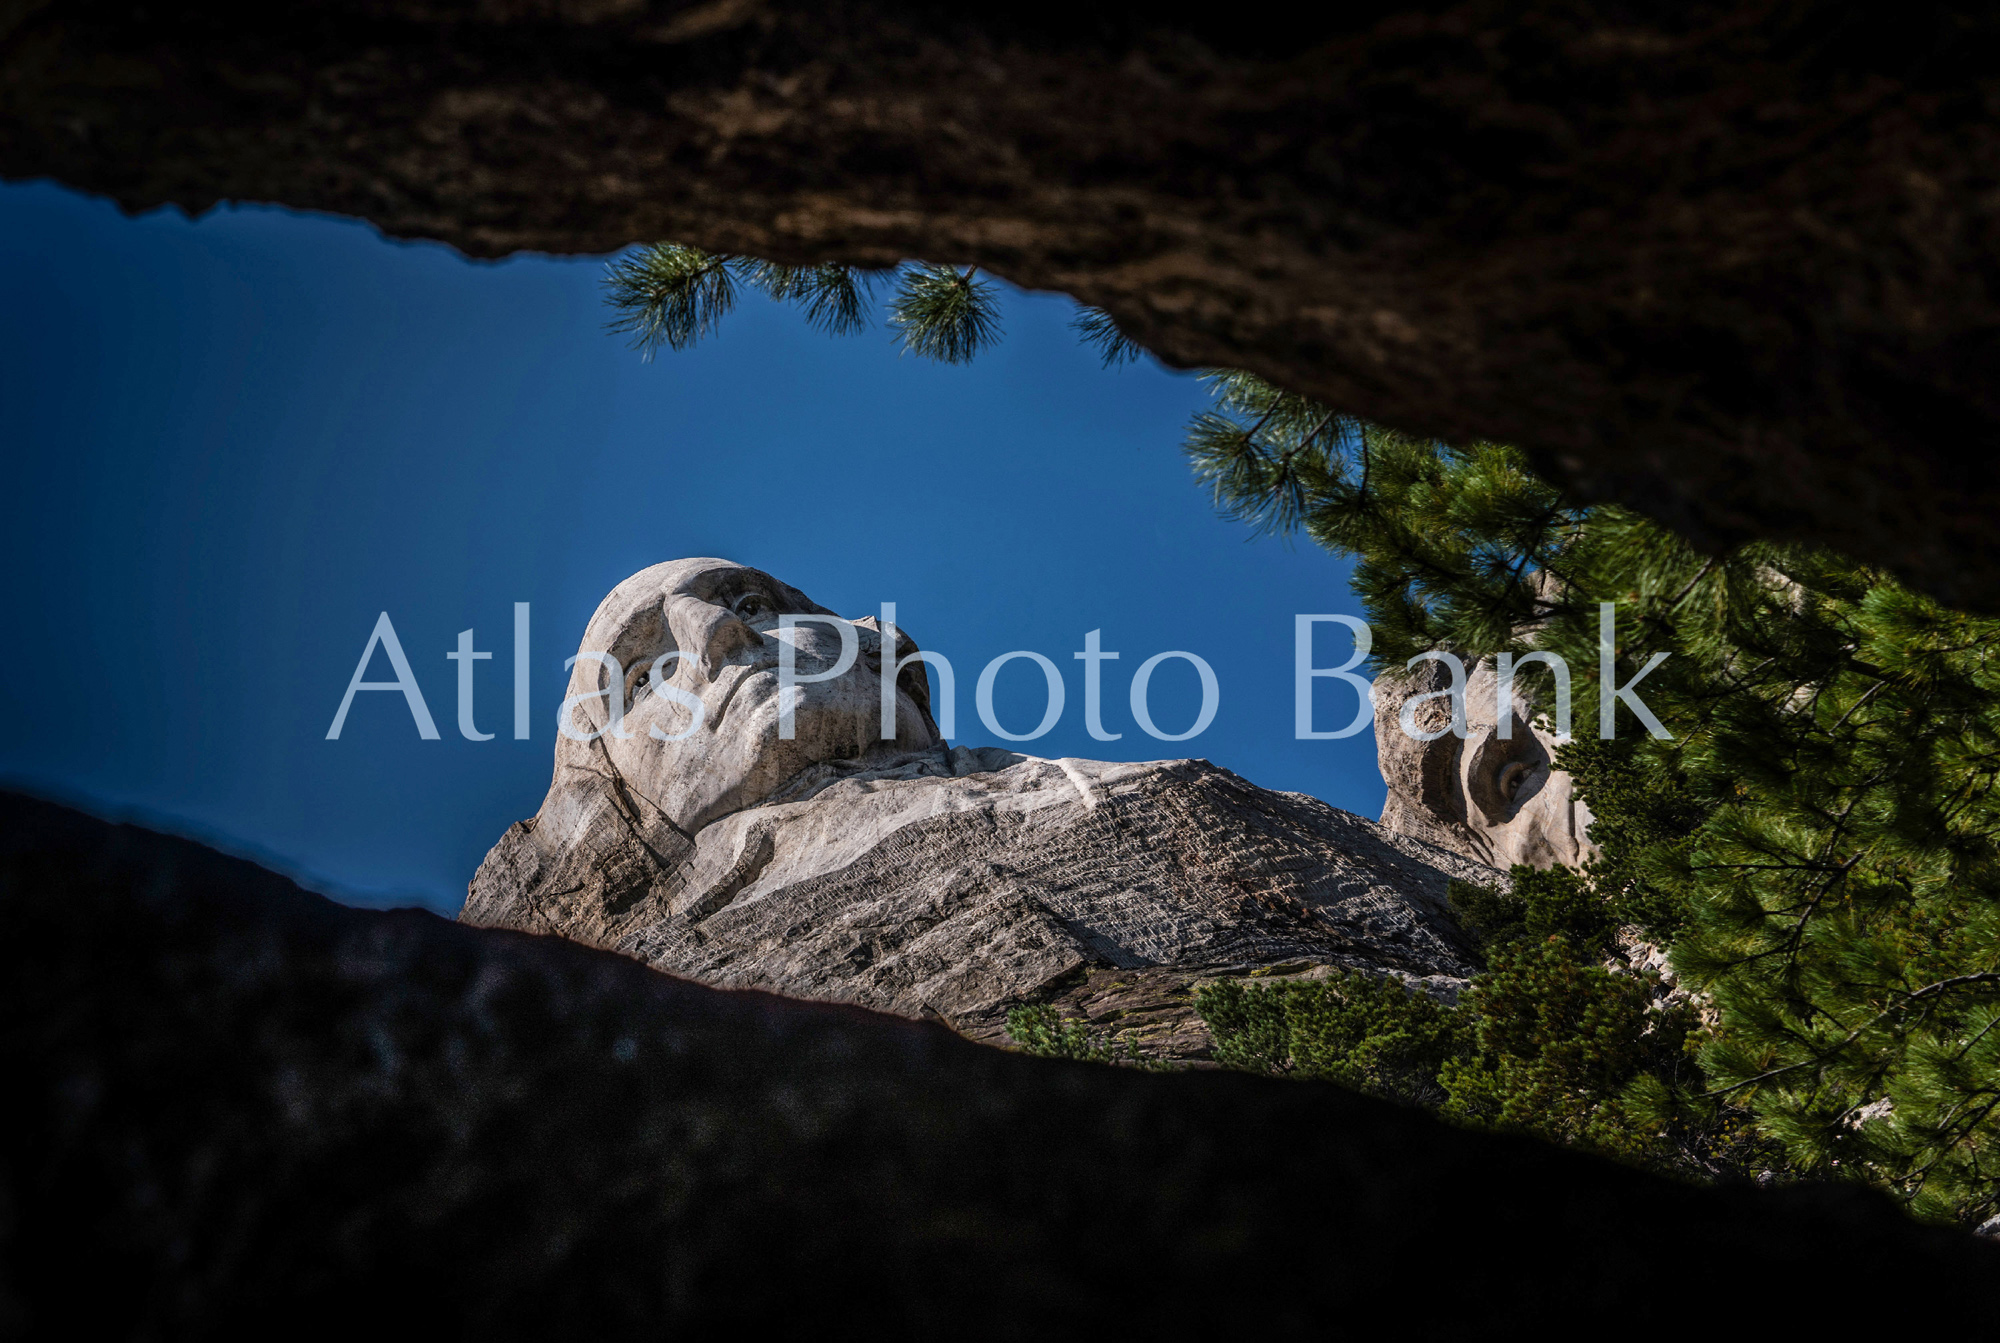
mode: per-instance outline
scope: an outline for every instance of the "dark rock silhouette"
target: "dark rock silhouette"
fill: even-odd
[[[1403,429],[1520,443],[1557,479],[1645,510],[1706,544],[1757,536],[1812,539],[1891,566],[1957,603],[2000,608],[2000,467],[1986,446],[2000,436],[2000,71],[1994,6],[1704,3],[1640,10],[1607,3],[1360,5],[1179,11],[1141,4],[688,3],[343,1],[308,7],[75,0],[0,8],[0,177],[50,177],[137,209],[246,199],[358,215],[399,236],[442,239],[480,257],[527,249],[590,253],[663,238],[788,260],[977,262],[1020,284],[1076,294],[1174,364],[1239,366]]]
[[[1854,1189],[1710,1190],[1680,1186],[1549,1147],[1447,1129],[1423,1114],[1327,1087],[1208,1072],[1161,1075],[1027,1058],[963,1041],[941,1028],[853,1009],[699,987],[560,939],[458,926],[424,913],[347,910],[204,847],[9,794],[0,797],[0,1009],[8,1090],[0,1183],[0,1327],[11,1336],[173,1336],[269,1327],[515,1335],[717,1326],[740,1336],[787,1324],[840,1334],[1024,1338],[1042,1332],[1328,1330],[1389,1310],[1417,1335],[1507,1336],[1529,1326],[1575,1328],[1683,1298],[1690,1273],[1715,1263],[1760,1293],[1730,1307],[1729,1322],[1847,1323],[1876,1295],[1905,1317],[2000,1324],[2000,1250],[1915,1223]]]

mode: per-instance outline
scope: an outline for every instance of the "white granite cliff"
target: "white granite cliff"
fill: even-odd
[[[1472,970],[1468,949],[1444,902],[1449,879],[1493,880],[1494,872],[1473,858],[1295,793],[1269,792],[1199,759],[1124,765],[948,747],[939,739],[917,664],[898,667],[898,739],[878,741],[883,635],[870,621],[851,626],[860,645],[845,675],[803,687],[792,740],[778,733],[776,671],[780,615],[826,613],[795,590],[757,571],[717,559],[657,565],[618,586],[593,619],[581,647],[609,659],[579,658],[571,685],[577,738],[559,741],[554,781],[537,817],[509,828],[473,878],[462,921],[555,934],[623,952],[661,970],[724,987],[752,987],[941,1020],[976,1038],[1000,1039],[1008,1006],[1050,999],[1158,1055],[1199,1058],[1209,1043],[1190,1002],[1193,985],[1208,977],[1312,974],[1339,967],[1390,974],[1451,998]],[[833,667],[839,630],[823,623],[791,631],[803,669]],[[898,632],[899,663],[915,647]]]

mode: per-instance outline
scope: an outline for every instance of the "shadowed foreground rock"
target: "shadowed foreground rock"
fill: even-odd
[[[1102,4],[614,0],[330,0],[308,6],[29,0],[0,7],[0,177],[49,177],[138,209],[250,199],[361,216],[397,236],[438,238],[485,257],[526,249],[584,253],[666,238],[786,260],[977,262],[1021,284],[1080,296],[1174,364],[1245,367],[1372,419],[1448,437],[1518,442],[1559,479],[1646,510],[1702,541],[1807,537],[1901,569],[1948,600],[2000,604],[2000,475],[1989,447],[2000,434],[2000,82],[1993,5],[1499,3],[1196,7]]]
[[[2000,1320],[2000,1256],[1967,1238],[1918,1227],[1854,1191],[1696,1191],[1541,1146],[1448,1130],[1420,1114],[1327,1088],[1215,1073],[1158,1076],[1023,1058],[962,1041],[939,1028],[859,1011],[701,988],[557,939],[455,926],[425,914],[350,911],[204,848],[9,795],[0,800],[0,1006],[7,1077],[0,1330],[78,1337],[268,1324],[581,1335],[600,1328],[809,1325],[817,1331],[1024,1338],[1042,1330],[1295,1326],[1326,1333],[1390,1311],[1404,1333],[1497,1335],[1527,1321],[1604,1325],[1607,1310],[1664,1310],[1709,1263],[1763,1294],[1731,1308],[1731,1323],[1779,1312],[1793,1328],[1893,1294],[1902,1316]]]

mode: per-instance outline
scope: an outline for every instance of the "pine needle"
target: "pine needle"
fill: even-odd
[[[789,266],[774,262],[760,261],[748,263],[745,279],[775,300],[799,304],[809,325],[827,335],[843,336],[861,333],[869,324],[869,306],[875,281],[874,275],[835,262],[804,266]]]
[[[1144,352],[1142,347],[1124,335],[1110,315],[1101,309],[1093,307],[1082,307],[1071,319],[1070,326],[1084,343],[1099,351],[1103,367],[1108,369],[1138,360]]]
[[[901,272],[890,311],[890,323],[899,329],[902,348],[925,358],[953,364],[965,364],[1001,335],[996,286],[969,267],[962,272],[953,267],[917,262]]]
[[[607,301],[617,315],[607,326],[613,331],[632,335],[632,346],[650,361],[662,345],[679,352],[715,330],[721,318],[734,306],[735,288],[731,268],[741,260],[728,254],[712,254],[682,244],[662,243],[635,249],[609,263],[604,279]]]

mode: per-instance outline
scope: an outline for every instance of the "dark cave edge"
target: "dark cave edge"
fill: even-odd
[[[1702,3],[1644,23],[1614,3],[1357,4],[1298,21],[1276,7],[763,2],[436,6],[425,0],[350,0],[311,7],[32,1],[0,9],[0,178],[50,178],[137,210],[255,200],[362,217],[397,237],[439,239],[483,258],[527,250],[586,254],[664,238],[785,260],[965,262],[1100,306],[1172,365],[1244,367],[1366,418],[1451,439],[1511,441],[1584,497],[1627,502],[1710,547],[1756,537],[1817,542],[1888,567],[1961,607],[2000,611],[2000,458],[1982,448],[2000,435],[2000,74],[1994,6]]]
[[[1917,1314],[2000,1323],[2000,1251],[1971,1237],[1910,1223],[1882,1198],[1850,1187],[1696,1189],[1526,1141],[1454,1130],[1417,1112],[1327,1087],[1211,1072],[1163,1075],[1030,1058],[961,1040],[941,1028],[841,1007],[700,987],[558,939],[458,926],[422,912],[347,909],[201,846],[8,793],[0,796],[0,1006],[8,1078],[0,1315],[28,1333],[223,1329],[283,1310],[323,1325],[395,1318],[464,1331],[763,1323],[1020,1337],[1024,1329],[1273,1325],[1327,1329],[1368,1302],[1406,1313],[1417,1333],[1602,1320],[1604,1309],[1663,1308],[1711,1269],[1754,1288],[1730,1319],[1845,1320],[1872,1295]]]

